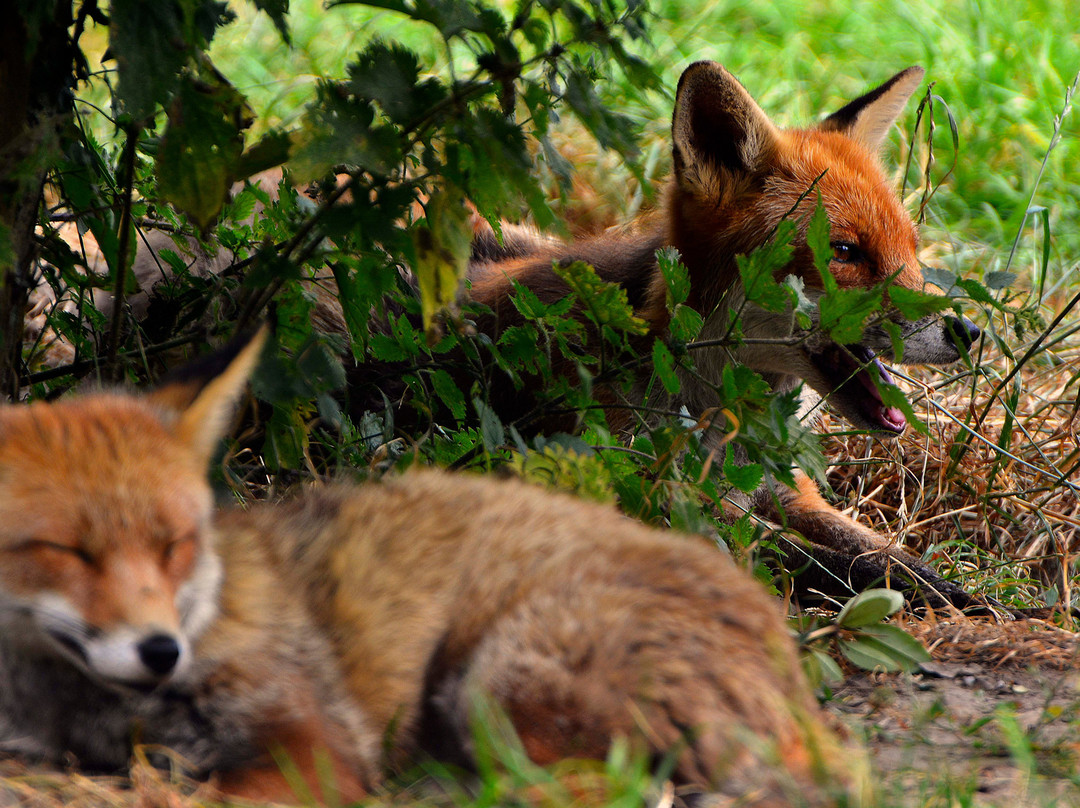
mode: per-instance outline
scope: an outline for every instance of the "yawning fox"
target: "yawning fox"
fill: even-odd
[[[480,326],[495,333],[522,321],[510,295],[518,282],[550,304],[570,291],[552,268],[581,260],[593,265],[602,279],[622,285],[635,312],[650,325],[643,347],[665,334],[669,320],[665,283],[655,254],[660,247],[675,246],[690,274],[690,305],[705,318],[699,340],[721,344],[737,311],[746,341],[734,349],[721,347],[695,352],[696,373],[684,375],[678,399],[669,408],[651,398],[648,405],[676,411],[683,405],[694,418],[717,406],[715,391],[726,365],[737,361],[759,372],[777,394],[802,387],[800,415],[812,418],[824,397],[830,407],[858,427],[895,435],[906,429],[905,415],[884,403],[872,377],[892,381],[880,358],[894,359],[891,331],[880,323],[867,328],[858,344],[836,344],[818,326],[816,309],[809,328],[800,328],[791,311],[771,312],[745,301],[736,258],[765,244],[785,217],[801,223],[792,261],[781,272],[801,278],[811,304],[821,298],[825,288],[804,234],[819,197],[829,220],[832,254],[830,271],[840,289],[869,289],[878,285],[923,290],[917,229],[883,171],[876,153],[924,73],[912,66],[808,129],[778,129],[730,72],[712,61],[690,65],[678,84],[672,129],[674,176],[660,215],[648,215],[626,231],[565,244],[517,226],[505,226],[499,239],[485,222],[478,223],[469,275],[472,297],[494,311]],[[966,606],[974,599],[877,533],[842,514],[825,502],[811,478],[796,472],[796,488],[765,484],[754,496],[735,500],[738,509],[752,509],[802,534],[817,561],[858,589],[891,572],[905,584],[931,584],[921,593],[927,600]],[[940,364],[954,361],[981,333],[966,317],[933,315],[913,322],[892,311],[887,316],[903,339],[902,362]],[[613,407],[608,420],[616,428],[633,425],[628,414]],[[718,449],[724,428],[705,433],[705,449]],[[636,403],[643,402],[647,386],[643,378]]]
[[[327,755],[339,794],[354,799],[378,783],[384,768],[426,751],[469,761],[472,712],[478,703],[496,705],[513,723],[529,756],[542,764],[568,756],[603,757],[616,736],[656,755],[675,754],[675,780],[763,805],[814,804],[832,787],[859,796],[858,766],[825,725],[776,602],[720,552],[702,539],[651,530],[605,508],[515,482],[423,471],[360,486],[342,484],[317,488],[287,502],[216,512],[205,470],[261,349],[258,338],[216,363],[201,366],[146,396],[104,392],[58,402],[0,407],[0,751],[95,770],[123,770],[136,744],[170,747],[200,776],[213,776],[225,794],[285,801],[294,799],[276,761],[289,760],[316,791],[323,784]]]

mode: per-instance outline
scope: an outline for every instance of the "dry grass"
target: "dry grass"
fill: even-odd
[[[1074,467],[1080,457],[1076,424],[1080,344],[1037,355],[1021,367],[1002,395],[993,398],[995,380],[1004,378],[1013,365],[1004,355],[985,352],[973,389],[971,373],[959,379],[924,369],[913,376],[907,386],[916,409],[930,428],[927,436],[910,428],[899,440],[886,442],[864,435],[837,433],[826,439],[826,451],[835,464],[829,473],[830,484],[852,514],[877,527],[887,524],[901,542],[928,555],[939,570],[957,572],[968,586],[996,595],[1035,599],[1054,586],[1061,601],[1068,602],[1073,588],[1074,560],[1080,550],[1080,504]],[[835,421],[826,425],[838,430],[844,428]]]

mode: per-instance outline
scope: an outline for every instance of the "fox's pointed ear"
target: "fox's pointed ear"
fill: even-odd
[[[843,108],[824,119],[820,125],[821,130],[842,132],[872,151],[877,152],[892,126],[898,118],[907,102],[918,87],[925,73],[924,68],[913,66],[899,73],[877,88],[847,104]]]
[[[191,448],[195,455],[208,463],[228,427],[235,408],[260,357],[270,329],[264,326],[253,334],[238,338],[224,348],[174,372],[159,388],[148,394],[147,399],[169,415],[173,431],[181,441]]]
[[[688,67],[679,80],[673,118],[674,165],[677,179],[684,189],[715,195],[723,190],[726,181],[759,171],[774,155],[780,134],[768,117],[733,75],[718,63],[702,60]]]

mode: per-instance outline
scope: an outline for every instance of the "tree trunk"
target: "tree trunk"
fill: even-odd
[[[29,291],[34,286],[33,269],[35,254],[34,231],[46,172],[57,141],[55,133],[72,106],[71,90],[75,81],[77,50],[68,34],[72,21],[72,0],[53,0],[50,10],[40,11],[35,0],[18,3],[5,2],[0,27],[0,395],[13,398],[18,395],[22,363],[23,324]]]

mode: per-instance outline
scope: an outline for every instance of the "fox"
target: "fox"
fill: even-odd
[[[816,309],[809,328],[800,328],[791,311],[771,312],[746,302],[735,258],[764,245],[785,217],[800,223],[792,260],[779,274],[800,277],[811,303],[820,299],[825,287],[806,241],[806,230],[819,198],[829,221],[832,254],[829,269],[840,289],[866,289],[883,284],[941,294],[923,281],[918,256],[918,230],[886,175],[879,154],[885,138],[925,74],[921,67],[912,66],[808,128],[786,130],[775,125],[738,80],[718,62],[702,61],[688,66],[678,82],[672,123],[673,175],[659,211],[646,214],[626,229],[566,243],[519,225],[503,226],[500,235],[478,217],[468,278],[470,297],[492,313],[479,319],[479,329],[495,334],[522,321],[510,298],[516,284],[524,285],[547,304],[570,292],[552,268],[581,260],[593,266],[602,280],[621,284],[635,313],[649,325],[642,349],[664,336],[670,317],[665,301],[666,287],[656,256],[661,247],[675,247],[690,276],[689,304],[705,319],[698,340],[721,342],[737,312],[746,341],[735,348],[713,348],[695,353],[696,374],[682,373],[680,394],[667,408],[651,390],[650,406],[677,411],[683,406],[694,419],[716,407],[715,393],[725,366],[736,362],[757,371],[777,394],[799,390],[801,418],[816,421],[823,402],[855,426],[889,438],[901,434],[907,426],[903,412],[884,403],[872,377],[891,384],[892,378],[884,363],[947,364],[956,361],[980,336],[980,329],[967,318],[949,313],[911,321],[892,310],[887,317],[903,337],[902,358],[895,355],[889,330],[882,324],[869,325],[858,343],[840,345],[819,330]],[[981,609],[985,605],[884,536],[830,506],[811,477],[796,469],[793,489],[767,479],[753,495],[732,494],[733,513],[754,512],[802,538],[790,545],[791,567],[807,566],[799,583],[832,591],[838,579],[857,591],[883,579],[907,591],[921,603]],[[616,431],[633,426],[629,412],[612,400],[607,419]],[[725,428],[704,432],[705,452],[721,450]],[[630,403],[644,402],[645,378]]]
[[[282,501],[218,508],[207,472],[267,339],[265,331],[183,371],[150,392],[101,391],[59,400],[0,406],[0,752],[40,764],[75,765],[88,772],[123,772],[138,747],[157,763],[180,759],[186,774],[211,781],[225,797],[295,803],[284,760],[322,800],[357,799],[382,785],[386,772],[430,755],[465,764],[472,760],[474,723],[486,708],[508,718],[529,757],[542,765],[566,758],[604,758],[617,737],[657,759],[672,755],[675,783],[750,806],[816,805],[839,788],[857,805],[868,791],[859,753],[825,718],[803,673],[778,600],[708,540],[650,528],[607,507],[512,480],[420,469],[366,483],[326,482]]]

